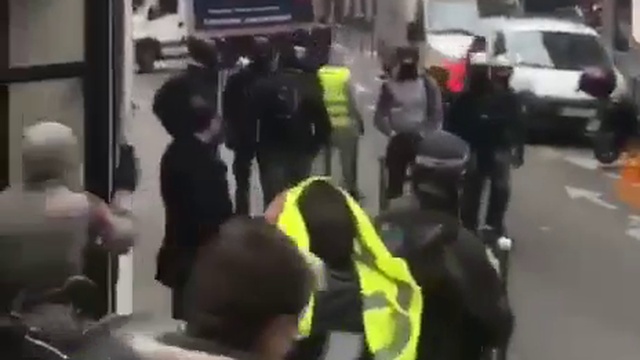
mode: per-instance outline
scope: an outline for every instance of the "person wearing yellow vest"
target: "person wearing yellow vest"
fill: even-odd
[[[362,118],[357,106],[351,83],[351,73],[348,67],[330,64],[323,66],[319,69],[318,74],[324,93],[324,100],[332,125],[332,134],[331,145],[326,150],[326,167],[330,170],[333,150],[337,150],[339,155],[343,186],[355,197],[360,197],[357,182],[357,165],[359,136],[364,134],[364,126]]]
[[[290,356],[291,360],[315,360],[335,350],[333,340],[339,338],[340,358],[383,360],[416,360],[421,327],[421,318],[423,311],[423,295],[404,260],[393,256],[383,243],[369,217],[354,199],[345,191],[333,185],[325,178],[314,177],[306,180],[277,197],[270,205],[265,213],[265,218],[279,227],[296,245],[307,258],[317,274],[318,288],[308,303],[307,308],[299,323],[301,339]]]

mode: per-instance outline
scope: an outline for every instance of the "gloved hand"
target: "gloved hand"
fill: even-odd
[[[521,167],[524,163],[524,152],[518,150],[514,150],[511,159],[511,163],[513,167],[513,168],[517,169]]]
[[[114,188],[117,190],[123,190],[131,192],[134,192],[137,188],[139,180],[139,162],[135,152],[135,148],[129,144],[120,145],[120,159],[114,175]]]

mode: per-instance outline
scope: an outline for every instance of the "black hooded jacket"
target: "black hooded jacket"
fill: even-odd
[[[481,155],[504,149],[514,149],[523,153],[525,138],[525,127],[518,98],[511,90],[497,91],[485,89],[468,89],[457,97],[450,106],[445,129],[459,136],[470,144],[471,150]]]
[[[439,360],[479,360],[485,348],[506,346],[513,331],[514,318],[499,276],[489,261],[484,243],[472,233],[462,228],[454,218],[440,212],[411,209],[390,210],[379,216],[378,223],[381,227],[383,239],[388,243],[393,242],[400,245],[395,247],[396,254],[405,258],[408,262],[412,273],[423,290],[426,298],[422,319],[422,328],[419,343],[419,358]]]
[[[254,64],[248,66],[240,69],[228,78],[223,92],[222,109],[224,119],[225,139],[227,147],[234,151],[240,151],[255,152],[256,141],[257,137],[257,121],[252,115],[247,105],[254,84],[260,79],[269,75],[268,69]]]

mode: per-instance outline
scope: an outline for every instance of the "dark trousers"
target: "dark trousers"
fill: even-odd
[[[404,184],[406,180],[406,176],[408,165],[415,160],[417,143],[419,140],[417,135],[413,134],[397,134],[390,138],[386,151],[387,185],[386,195],[388,199],[398,198],[402,195]]]
[[[507,149],[495,151],[491,154],[486,154],[476,158],[465,177],[464,187],[461,202],[461,219],[464,226],[469,230],[475,232],[479,226],[479,215],[485,181],[489,181],[488,205],[484,225],[491,227],[501,235],[505,233],[505,226],[504,221],[510,198],[511,168],[511,151]]]
[[[263,195],[264,205],[265,209],[275,197],[282,192],[296,185],[310,176],[313,162],[314,156],[306,153],[290,151],[272,150],[264,150],[259,152],[257,157],[260,174],[260,179]]]
[[[251,169],[253,157],[253,153],[248,153],[241,151],[236,151],[234,154],[234,158],[232,166],[232,169],[236,184],[235,195],[235,213],[239,215],[248,215],[250,210],[250,187]]]

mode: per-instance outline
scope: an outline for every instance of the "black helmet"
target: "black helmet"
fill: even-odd
[[[255,36],[253,39],[250,56],[250,58],[254,60],[259,59],[263,60],[266,59],[271,59],[273,55],[273,47],[270,39],[264,36]]]
[[[416,156],[413,167],[412,185],[417,196],[424,196],[446,200],[457,196],[463,176],[467,168],[470,157],[470,149],[467,143],[459,137],[451,133],[441,130],[436,130],[422,135],[416,146]]]
[[[217,48],[215,42],[193,36],[189,36],[186,43],[188,52],[192,60],[204,66],[211,67],[216,66],[218,62],[218,53]]]
[[[306,47],[308,46],[310,42],[311,36],[309,31],[305,29],[296,29],[291,35],[291,45],[296,46],[302,47]]]
[[[617,82],[616,75],[613,69],[609,69],[600,67],[587,67],[582,73],[579,80],[578,89],[598,99],[607,99],[615,89]]]

